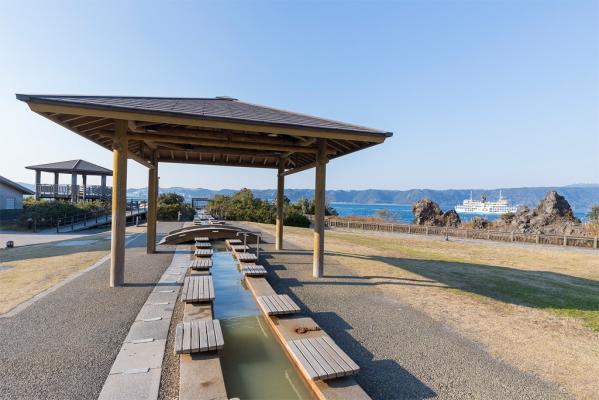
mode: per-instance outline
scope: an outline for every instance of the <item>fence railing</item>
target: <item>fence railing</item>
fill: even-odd
[[[458,228],[392,223],[377,223],[328,218],[325,221],[325,226],[332,228],[339,228],[368,231],[374,231],[426,235],[439,235],[449,237],[455,237],[469,239],[480,239],[507,242],[513,242],[580,247],[598,249],[598,237],[562,235],[528,234],[515,232],[497,231],[481,229]]]
[[[47,198],[71,198],[73,193],[76,193],[79,198],[95,199],[100,198],[110,198],[112,193],[112,188],[108,186],[94,185],[89,185],[85,186],[81,185],[57,184],[38,184],[36,187],[36,191],[40,197]],[[84,188],[85,190],[85,197],[84,194]]]

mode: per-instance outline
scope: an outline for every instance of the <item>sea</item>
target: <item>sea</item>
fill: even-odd
[[[414,217],[412,210],[412,205],[408,204],[369,204],[347,203],[338,203],[334,202],[329,204],[338,212],[339,216],[349,216],[376,217],[377,210],[389,210],[394,221],[401,223],[411,223]],[[474,216],[479,216],[491,221],[500,218],[500,215],[488,214],[466,214],[460,213],[460,219],[465,222],[470,222]],[[575,216],[585,222],[586,216],[584,212],[574,212]],[[446,206],[440,205],[441,209],[445,211],[454,208],[451,206]]]

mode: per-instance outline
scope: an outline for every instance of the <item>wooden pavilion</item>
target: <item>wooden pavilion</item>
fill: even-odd
[[[306,115],[240,101],[228,97],[206,98],[175,98],[96,96],[38,95],[17,94],[17,99],[26,102],[31,110],[113,152],[112,237],[110,286],[124,285],[125,225],[127,158],[133,159],[149,169],[147,248],[148,253],[155,252],[156,232],[156,205],[158,193],[158,165],[164,162],[262,168],[277,169],[276,249],[283,248],[283,212],[285,176],[315,167],[315,206],[313,275],[319,278],[323,275],[325,186],[326,164],[331,160],[384,142],[393,133],[351,124]]]
[[[35,185],[35,197],[37,201],[41,198],[63,199],[67,199],[73,202],[92,200],[106,200],[110,198],[111,194],[111,188],[106,186],[106,176],[112,176],[112,171],[105,168],[84,160],[79,159],[73,160],[36,165],[25,167],[36,172]],[[41,184],[41,172],[50,173],[54,175],[54,184]],[[99,176],[101,179],[101,185],[87,185],[87,176]],[[59,174],[67,174],[71,176],[71,184],[59,184]],[[77,184],[77,175],[81,175],[82,181],[82,185]]]

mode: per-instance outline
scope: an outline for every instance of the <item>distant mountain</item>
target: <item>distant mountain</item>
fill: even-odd
[[[415,189],[402,191],[398,190],[384,190],[371,189],[367,190],[326,190],[326,197],[331,202],[377,204],[411,204],[425,197],[429,198],[436,202],[443,208],[450,208],[470,197],[471,189],[455,189],[443,190]],[[585,212],[590,210],[591,206],[599,203],[599,184],[578,184],[561,187],[531,187],[487,189],[472,189],[473,198],[479,198],[482,193],[486,194],[488,199],[493,200],[499,198],[499,191],[514,204],[522,204],[530,207],[534,206],[551,190],[556,190],[568,200],[575,212]],[[230,195],[238,191],[233,189],[214,190],[202,188],[169,187],[171,188],[160,188],[160,193],[175,192],[184,196],[188,202],[195,197],[202,197],[211,198],[215,195]],[[308,198],[313,198],[314,191],[310,189],[286,189],[285,194],[290,200],[294,202],[303,197]],[[252,190],[257,197],[269,200],[274,200],[276,193],[276,189]],[[137,189],[128,189],[128,197],[135,198],[147,198],[147,187]]]

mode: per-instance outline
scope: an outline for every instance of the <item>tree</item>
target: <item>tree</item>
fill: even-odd
[[[183,196],[173,192],[168,192],[170,193],[164,193],[159,195],[158,200],[158,204],[171,205],[181,205],[185,203],[185,199]]]

